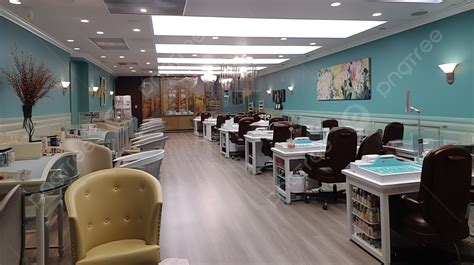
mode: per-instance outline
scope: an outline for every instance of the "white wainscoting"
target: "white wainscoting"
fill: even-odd
[[[405,124],[405,131],[404,136],[405,140],[410,140],[418,134],[418,118],[416,114],[398,115],[364,113],[357,110],[353,112],[342,113],[334,112],[316,112],[297,110],[286,110],[278,111],[267,107],[266,112],[276,116],[286,115],[290,116],[293,122],[308,125],[320,126],[322,120],[333,118],[339,121],[340,126],[351,126],[365,129],[368,131],[374,131],[377,129],[383,129],[387,123],[397,121]],[[438,117],[428,116],[421,116],[422,132],[424,138],[443,139],[457,141],[462,144],[474,144],[474,119],[470,118]]]
[[[51,115],[39,116],[33,116],[32,119],[35,125],[35,136],[45,136],[53,134],[56,132],[61,130],[61,128],[71,128],[71,113],[66,113],[64,114]],[[26,133],[22,126],[23,121],[23,117],[16,117],[14,118],[0,119],[0,134],[21,134],[26,136]]]

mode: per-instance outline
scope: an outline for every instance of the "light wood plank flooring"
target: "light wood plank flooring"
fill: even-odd
[[[270,264],[274,265],[333,264],[379,264],[379,262],[347,239],[345,204],[331,204],[325,212],[318,201],[307,204],[298,201],[287,206],[275,197],[271,172],[255,176],[245,171],[243,159],[239,161],[224,158],[219,152],[218,145],[196,137],[190,133],[170,134],[166,147],[165,159],[161,171],[161,179],[164,195],[164,206],[161,231],[161,250],[162,258],[184,258],[189,260],[191,265],[251,265]],[[66,256],[59,258],[56,251],[51,250],[51,265],[70,265],[69,235],[66,223]]]

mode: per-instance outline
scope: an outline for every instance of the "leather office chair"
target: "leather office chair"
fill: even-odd
[[[338,191],[335,183],[346,183],[346,176],[340,172],[355,160],[357,145],[357,134],[353,129],[344,127],[336,127],[329,132],[327,140],[326,152],[324,157],[318,157],[317,155],[308,153],[305,160],[303,170],[307,173],[309,177],[321,183],[333,183],[333,192],[306,193],[306,202],[309,202],[310,197],[321,197],[325,198],[323,209],[327,211],[328,198],[335,201],[339,198],[345,198],[343,190]]]
[[[237,133],[230,133],[230,141],[238,146],[244,146],[245,144],[245,140],[244,135],[248,133],[247,132],[251,130],[250,123],[251,125],[254,121],[255,120],[251,117],[247,117],[240,119],[238,123],[239,124],[239,128]],[[238,151],[236,152],[231,152],[231,156],[232,158],[237,157],[241,157],[245,156],[243,151]]]
[[[364,138],[359,148],[356,158],[356,160],[360,160],[364,155],[375,154],[379,154],[380,151],[382,146],[382,138],[381,133],[377,131],[368,136]]]
[[[471,171],[471,155],[461,147],[446,145],[431,150],[428,155],[424,158],[421,176],[420,189],[418,193],[398,196],[394,197],[390,204],[391,218],[391,227],[403,235],[422,243],[430,243],[453,242],[469,237],[469,230],[467,216],[468,205],[470,201]]]
[[[252,117],[254,118],[255,122],[257,122],[261,120],[261,116],[264,115],[268,115],[264,112],[258,112],[254,114],[253,115]]]
[[[246,115],[242,115],[238,114],[239,115],[234,116],[233,121],[235,124],[238,124],[240,120],[247,117]]]
[[[198,122],[198,131],[199,133],[203,133],[203,121],[206,119],[211,117],[212,116],[211,113],[207,112],[204,112],[200,114],[201,120],[202,121]]]
[[[325,120],[321,122],[321,127],[324,128],[329,128],[330,130],[335,127],[338,127],[339,125],[337,120],[333,119],[327,119],[329,120]]]
[[[231,118],[230,115],[226,114],[219,114],[216,119],[216,125],[214,126],[212,126],[213,140],[219,139],[219,130],[217,129],[221,128],[222,124],[224,124],[226,120],[228,120]]]
[[[403,140],[404,130],[404,125],[401,123],[397,122],[393,122],[388,124],[387,124],[384,130],[382,140],[382,144],[385,145],[389,142],[395,140]]]
[[[283,117],[272,117],[271,119],[270,117],[269,124],[269,129],[271,125],[275,122],[277,122],[284,121]]]
[[[121,168],[98,171],[90,174],[79,179],[68,188],[65,198],[70,222],[73,264],[78,265],[111,265],[124,264],[131,265],[158,264],[160,260],[160,248],[159,244],[162,203],[162,194],[160,182],[148,173],[138,170]]]
[[[272,140],[264,139],[261,140],[262,142],[261,152],[266,156],[273,158],[273,153],[271,149],[275,146],[275,143],[282,142],[286,142],[291,136],[290,125],[288,124],[276,122],[272,124],[273,136]],[[273,161],[268,162],[264,163],[264,167],[260,168],[262,172],[273,167]]]
[[[19,265],[22,260],[23,235],[22,237],[23,232],[22,221],[23,216],[22,195],[21,186],[17,185],[10,190],[0,201],[0,264],[6,264]]]

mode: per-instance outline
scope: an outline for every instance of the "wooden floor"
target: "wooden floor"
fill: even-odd
[[[247,265],[270,264],[274,265],[333,264],[379,264],[379,262],[347,239],[345,204],[330,204],[329,210],[323,211],[319,202],[308,204],[297,202],[287,206],[275,197],[271,172],[255,176],[245,170],[243,161],[237,161],[225,158],[219,153],[217,143],[212,143],[194,136],[190,133],[170,134],[166,147],[165,159],[161,171],[161,179],[164,195],[164,205],[160,240],[162,258],[187,258],[191,265]],[[50,264],[70,265],[69,233],[66,227],[66,254],[62,259],[52,250]]]

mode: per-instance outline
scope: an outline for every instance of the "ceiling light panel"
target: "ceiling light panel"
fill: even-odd
[[[185,66],[179,65],[181,66],[169,65],[160,65],[159,67],[158,65],[158,70],[191,70],[208,71],[210,70],[215,71],[219,71],[223,68],[220,66],[201,66],[191,65]],[[267,68],[262,66],[258,66],[254,68],[257,70],[261,70]]]
[[[237,45],[204,45],[182,44],[156,44],[156,53],[185,54],[305,54],[321,47],[319,46],[265,46],[261,45],[257,46]]]
[[[373,2],[390,3],[428,3],[435,4],[444,2],[444,0],[372,0],[369,2]]]
[[[191,71],[175,70],[160,70],[159,69],[158,74],[162,75],[163,74],[170,75],[174,74],[185,75],[198,75],[211,74],[218,75],[222,73],[222,71],[221,70],[217,71],[199,71],[193,70],[195,71],[189,70]],[[238,71],[225,71],[225,73],[229,74],[240,73],[242,72]],[[249,70],[245,72],[251,72],[251,70]]]
[[[168,64],[211,64],[209,65],[216,64],[218,65],[227,64],[231,65],[236,64],[248,64],[246,65],[255,64],[265,65],[270,64],[279,64],[284,62],[290,59],[285,58],[277,59],[247,59],[243,58],[233,59],[211,58],[157,58],[157,62],[163,64],[167,63]]]
[[[273,19],[251,18],[204,17],[181,16],[152,16],[153,29],[155,35],[179,36],[214,36],[237,37],[276,37],[280,38],[283,36],[290,38],[346,38],[357,34],[386,23],[386,21],[343,20],[320,20],[298,19]]]

